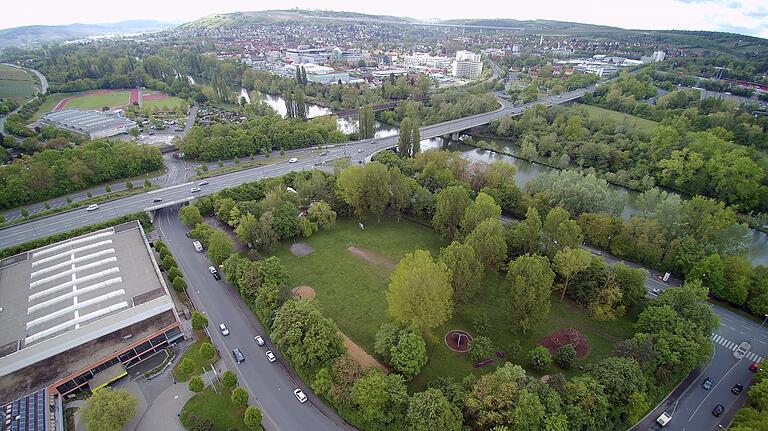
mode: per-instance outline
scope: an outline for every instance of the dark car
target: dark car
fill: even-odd
[[[721,416],[725,409],[723,405],[719,404],[717,404],[712,411],[712,414],[717,417]]]
[[[735,395],[736,395],[740,394],[743,389],[743,385],[741,384],[736,384],[731,390],[731,392]]]
[[[714,383],[712,378],[708,377],[707,377],[702,384],[702,387],[706,390],[710,390],[712,387],[713,383]]]
[[[162,202],[163,199],[158,197],[159,198],[155,198],[154,197],[153,202]]]
[[[235,360],[237,363],[241,363],[245,361],[244,356],[238,347],[233,350],[233,355]]]

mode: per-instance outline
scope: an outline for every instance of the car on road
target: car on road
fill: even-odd
[[[235,348],[232,352],[233,352],[233,356],[235,360],[237,363],[241,363],[244,362],[245,359],[243,354],[242,353],[239,348]]]
[[[164,200],[161,198],[157,197],[153,199],[153,202],[161,202]]]
[[[304,403],[306,402],[308,398],[307,397],[303,392],[302,390],[297,388],[293,392],[298,401],[303,404]]]
[[[220,280],[221,278],[220,274],[214,266],[209,266],[209,271],[216,280]]]
[[[90,204],[86,209],[86,211],[94,211],[98,209],[99,208],[98,204]]]
[[[256,340],[257,345],[262,346],[264,345],[264,341],[262,337],[260,335],[256,335],[254,338],[255,342]]]
[[[199,192],[202,190],[198,187],[194,187],[190,189],[190,192],[193,193]]]
[[[741,393],[743,389],[743,385],[741,384],[735,384],[731,390],[731,392],[735,395],[737,395]]]
[[[321,152],[319,155],[321,156],[325,156],[329,153],[326,151]]]
[[[207,181],[203,181],[199,183],[198,182],[198,186],[204,186],[209,184],[209,182]]]
[[[196,252],[200,253],[203,252],[203,247],[201,242],[199,241],[193,241],[193,247],[195,248]]]
[[[707,377],[702,384],[702,387],[706,390],[710,390],[712,387],[714,382],[712,378],[708,377]]]
[[[359,148],[358,151],[358,153],[363,153],[364,151],[364,149],[363,148]]]
[[[265,352],[265,355],[270,363],[272,363],[276,361],[276,357],[271,350],[269,350]]]
[[[656,421],[659,425],[663,427],[667,425],[671,419],[672,417],[668,413],[664,412],[656,419]]]
[[[712,413],[714,416],[719,417],[721,416],[725,409],[723,405],[722,404],[718,404],[713,408]]]
[[[296,157],[289,159],[289,163],[296,163],[298,162],[298,158],[294,158]]]
[[[370,144],[372,145],[376,144],[376,141],[371,141]]]
[[[754,373],[756,373],[758,369],[758,363],[756,362],[752,362],[749,367],[749,370]]]
[[[651,294],[654,295],[658,296],[661,292],[661,290],[657,288],[655,288],[651,290]]]
[[[220,332],[221,332],[223,336],[227,336],[231,333],[230,332],[228,329],[225,324],[221,323],[219,326]]]

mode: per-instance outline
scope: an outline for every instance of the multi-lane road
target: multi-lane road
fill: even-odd
[[[224,279],[216,281],[207,270],[211,263],[204,254],[195,252],[191,240],[185,236],[186,228],[178,222],[177,207],[158,210],[155,222],[158,232],[165,243],[170,248],[188,283],[187,291],[195,306],[208,317],[210,334],[228,368],[236,373],[240,385],[245,387],[251,395],[251,403],[259,405],[264,414],[263,424],[267,430],[285,431],[302,430],[354,430],[331,409],[313,395],[310,390],[296,375],[270,340],[267,333],[243,302],[233,287]],[[300,404],[292,392],[300,387],[310,399],[304,404]],[[239,347],[246,360],[239,364],[234,361],[232,351]],[[266,350],[272,350],[277,357],[277,362],[269,363],[265,355]],[[223,336],[218,327],[223,322],[230,331],[229,336]],[[253,338],[260,334],[265,340],[265,346],[258,346]]]

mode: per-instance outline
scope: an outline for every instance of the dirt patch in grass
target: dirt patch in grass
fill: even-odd
[[[359,364],[363,369],[367,369],[371,367],[376,367],[384,373],[389,374],[389,369],[374,358],[343,333],[339,330],[339,334],[343,337],[343,343],[347,351],[347,354]]]
[[[314,250],[310,245],[304,242],[299,242],[289,245],[288,249],[294,256],[301,257],[305,256],[313,252]]]
[[[390,259],[377,253],[370,250],[353,246],[347,246],[346,250],[353,255],[362,259],[372,265],[382,267],[387,269],[390,271],[394,270],[396,263]]]
[[[581,358],[585,356],[589,349],[589,344],[587,339],[579,330],[572,328],[563,328],[549,334],[543,338],[539,340],[539,343],[550,351],[554,355],[558,348],[567,344],[572,344],[576,352],[576,357]]]
[[[300,286],[296,287],[291,290],[291,297],[310,299],[316,297],[316,292],[312,287],[303,285],[305,286]]]

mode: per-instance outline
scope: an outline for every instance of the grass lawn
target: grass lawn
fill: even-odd
[[[34,95],[36,91],[37,78],[24,70],[5,65],[0,64],[0,98],[27,98]]]
[[[41,105],[35,113],[32,118],[33,121],[37,120],[41,118],[46,114],[50,112],[62,99],[69,96],[69,94],[63,93],[57,93],[53,94],[46,95],[46,99]]]
[[[574,105],[576,109],[583,109],[587,111],[592,118],[605,118],[613,120],[620,123],[626,122],[638,128],[639,130],[649,132],[659,125],[657,122],[645,119],[635,116],[590,105],[581,104]]]
[[[171,110],[177,106],[181,106],[182,109],[186,109],[187,103],[183,100],[177,97],[170,97],[160,100],[146,100],[142,102],[142,108],[151,110],[155,109],[163,111],[164,110]]]
[[[87,95],[74,98],[68,102],[65,108],[68,109],[82,109],[86,110],[91,109],[99,109],[105,106],[111,107],[127,105],[129,102],[129,91],[116,91],[107,93]]]
[[[231,429],[243,430],[247,429],[243,421],[244,408],[237,407],[231,403],[230,398],[231,391],[226,388],[219,388],[219,393],[217,393],[209,386],[199,393],[193,396],[184,406],[181,411],[180,418],[182,423],[187,427],[189,415],[192,413],[196,416],[210,420],[215,424],[215,431],[227,431]]]
[[[173,369],[173,373],[177,381],[182,382],[186,382],[194,375],[200,375],[203,371],[203,366],[208,367],[217,361],[219,357],[218,353],[209,361],[202,358],[200,354],[200,346],[206,342],[210,342],[204,332],[196,332],[196,337],[198,340],[187,348],[183,355],[179,358]],[[186,358],[191,359],[195,364],[195,371],[190,374],[185,373],[181,368],[181,363]]]
[[[440,247],[446,245],[433,229],[412,222],[387,219],[378,224],[373,220],[366,221],[365,230],[358,229],[355,219],[344,218],[338,220],[335,228],[329,232],[319,232],[305,241],[315,251],[303,257],[295,257],[288,249],[290,242],[282,244],[275,253],[291,273],[290,286],[308,285],[316,289],[318,301],[324,313],[335,320],[341,330],[369,353],[375,356],[373,349],[375,334],[382,323],[387,321],[385,292],[389,281],[390,267],[383,265],[374,265],[354,256],[345,249],[348,244],[373,251],[390,259],[395,264],[406,253],[419,248],[427,250],[437,257]],[[631,336],[634,315],[612,322],[595,322],[578,306],[570,302],[560,303],[558,297],[553,296],[551,313],[537,329],[527,334],[512,333],[504,316],[504,273],[491,273],[484,281],[485,294],[475,303],[457,308],[452,319],[434,332],[428,340],[429,361],[421,373],[409,384],[412,391],[421,390],[429,380],[439,376],[452,376],[459,379],[473,372],[484,373],[496,369],[493,364],[478,370],[473,370],[469,354],[450,351],[444,344],[443,337],[449,329],[463,329],[477,336],[473,323],[479,314],[484,313],[492,323],[486,333],[498,348],[510,352],[513,345],[519,345],[517,356],[507,356],[511,361],[526,366],[525,355],[543,336],[563,327],[578,328],[590,342],[590,351],[577,365],[598,361],[611,353],[615,342]],[[579,371],[566,371],[569,376]]]

